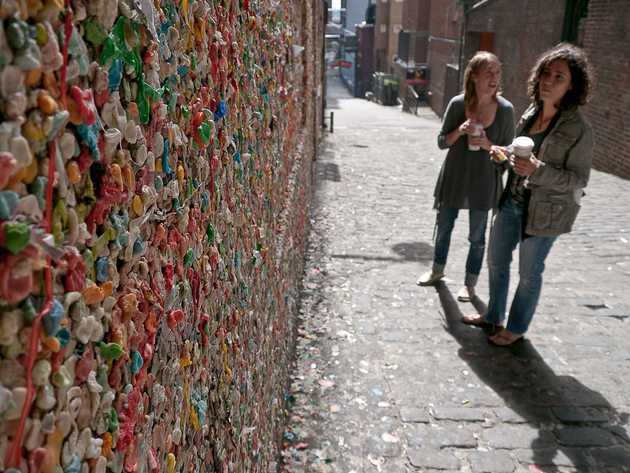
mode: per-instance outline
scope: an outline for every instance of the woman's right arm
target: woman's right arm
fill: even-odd
[[[465,114],[463,110],[463,102],[461,105],[462,109],[459,111],[460,104],[456,103],[453,98],[449,103],[446,110],[441,130],[438,136],[438,147],[441,149],[445,149],[451,147],[459,138],[465,134],[460,128],[461,124],[465,121]]]
[[[490,156],[494,163],[501,173],[508,169],[509,165],[508,152],[506,147],[510,145],[514,139],[515,129],[514,121],[515,119],[514,112],[512,104],[508,102],[509,106],[505,108],[501,116],[502,121],[500,135],[495,144],[491,146],[490,152]]]

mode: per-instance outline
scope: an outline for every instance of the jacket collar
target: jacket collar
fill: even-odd
[[[520,134],[523,130],[537,114],[540,109],[537,103],[532,103],[525,111],[521,117],[520,124],[516,133]],[[569,120],[575,116],[578,112],[578,108],[579,107],[575,106],[567,109],[560,110],[560,116],[557,118],[555,126],[561,123]]]

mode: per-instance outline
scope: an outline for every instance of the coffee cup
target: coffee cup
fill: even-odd
[[[483,129],[483,125],[480,123],[471,123],[470,126],[471,131],[470,135],[475,137],[480,136]],[[473,145],[469,143],[467,148],[471,151],[479,151],[481,146],[477,145]]]
[[[519,136],[514,139],[511,148],[512,148],[512,152],[516,157],[524,159],[530,159],[534,146],[534,141],[530,137],[524,136]]]

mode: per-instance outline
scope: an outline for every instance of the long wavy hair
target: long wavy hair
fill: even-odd
[[[466,110],[475,111],[478,104],[478,99],[473,78],[481,69],[484,66],[491,63],[496,63],[500,66],[501,64],[497,56],[490,52],[484,51],[478,51],[470,60],[467,65],[464,74],[464,101]],[[500,83],[494,95],[494,98],[500,94],[501,90]]]
[[[539,105],[541,105],[540,92],[540,82],[543,71],[553,62],[557,60],[562,60],[566,62],[569,68],[571,76],[571,87],[565,94],[560,103],[560,108],[565,109],[580,105],[586,104],[590,97],[593,84],[593,75],[591,67],[586,54],[581,48],[569,43],[561,43],[544,52],[538,59],[535,65],[532,69],[528,82],[528,97]]]

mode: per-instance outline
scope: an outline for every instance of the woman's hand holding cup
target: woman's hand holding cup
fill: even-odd
[[[458,129],[460,134],[465,135],[463,134],[470,135],[472,131],[472,127],[475,122],[471,119],[467,119],[460,125]]]
[[[535,154],[531,154],[529,158],[518,157],[513,155],[510,157],[510,161],[515,173],[521,176],[528,177],[532,175],[536,169],[540,167],[542,162],[536,158]]]
[[[526,136],[520,136],[514,139],[512,146],[513,153],[510,157],[510,161],[515,173],[521,176],[528,177],[540,166],[541,161],[538,160],[532,152],[534,145],[534,143],[532,139]]]
[[[480,123],[469,119],[460,125],[459,129],[460,133],[467,134],[468,136],[468,149],[471,151],[478,151],[482,144],[472,141],[479,138],[484,134],[483,125]]]
[[[490,151],[493,145],[487,137],[485,131],[482,127],[480,133],[477,135],[469,135],[468,137],[469,149],[471,149],[471,145],[474,149],[473,150],[483,149],[487,151]]]

